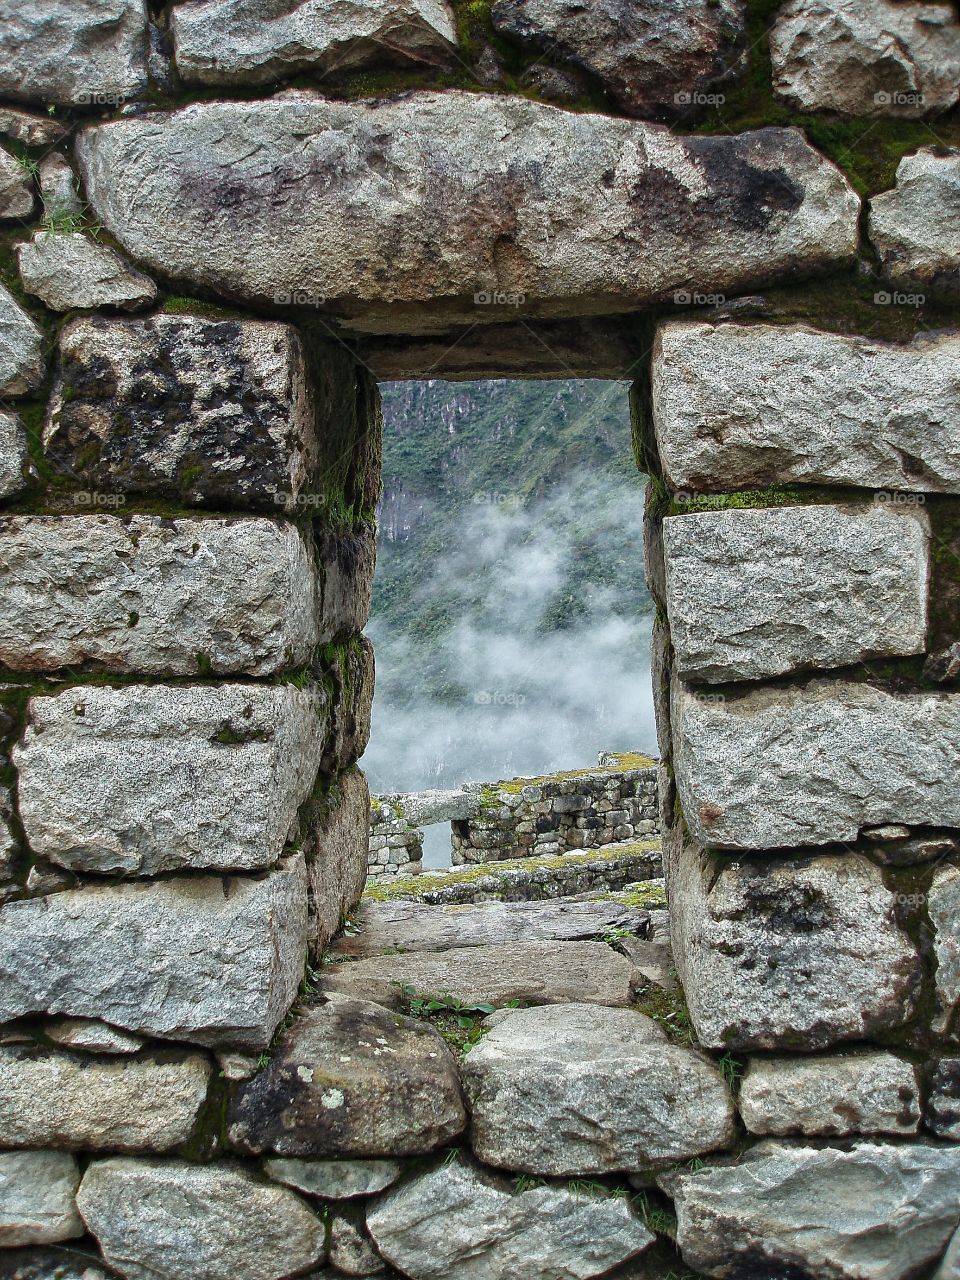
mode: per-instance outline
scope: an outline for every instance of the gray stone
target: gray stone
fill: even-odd
[[[264,1170],[272,1178],[307,1194],[335,1200],[374,1195],[392,1185],[401,1175],[404,1166],[398,1161],[386,1159],[352,1160],[308,1160],[292,1158],[275,1158],[264,1161]]]
[[[702,281],[730,291],[796,270],[812,271],[849,260],[856,248],[858,199],[839,171],[810,148],[799,131],[770,129],[735,136],[679,138],[656,126],[598,115],[573,113],[514,97],[453,92],[414,92],[396,100],[339,102],[295,92],[264,102],[204,103],[173,113],[127,118],[85,130],[77,144],[89,198],[98,217],[135,259],[179,278],[250,302],[313,305],[357,330],[398,333],[441,332],[452,324],[516,321],[518,314],[575,316],[634,309]],[[357,167],[348,157],[376,154],[377,162]],[[330,175],[347,171],[346,187]],[[237,198],[223,201],[224,182]]]
[[[889,1053],[878,1051],[837,1055],[751,1059],[740,1086],[738,1106],[745,1125],[751,1133],[784,1136],[799,1135],[829,1137],[856,1134],[879,1134],[908,1135],[916,1132],[920,1122],[920,1092],[916,1068]]]
[[[147,1057],[97,1057],[41,1048],[30,1049],[15,1046],[0,1048],[0,1141],[4,1146],[164,1152],[186,1143],[191,1137],[207,1095],[211,1072],[210,1060],[198,1054],[179,1054],[158,1059]]]
[[[67,134],[65,127],[49,116],[38,116],[5,106],[0,108],[0,133],[25,145],[33,147],[49,147],[63,140]]]
[[[79,1210],[109,1264],[118,1268],[126,1280],[275,1280],[298,1274],[320,1261],[324,1246],[324,1227],[320,1218],[291,1190],[258,1180],[250,1171],[228,1165],[197,1165],[174,1161],[164,1162],[122,1157],[93,1162],[84,1176],[78,1196]]]
[[[750,325],[674,322],[659,329],[653,352],[653,423],[667,479],[672,488],[727,491],[796,481],[901,490],[960,493],[960,389],[956,371],[960,350],[960,332],[950,331],[897,345],[797,326]],[[885,493],[877,499],[898,506],[910,505],[898,493]]]
[[[295,997],[304,969],[306,923],[306,871],[299,854],[262,878],[196,877],[116,885],[91,884],[42,899],[19,900],[0,907],[0,1022],[34,1012],[100,1018],[135,1032],[204,1044],[263,1050]]]
[[[328,796],[324,811],[311,824],[306,836],[305,848],[310,857],[308,864],[310,891],[310,921],[309,936],[311,951],[317,958],[323,954],[345,918],[360,900],[366,879],[369,821],[369,794],[366,779],[361,770],[353,769],[339,776]]]
[[[45,104],[116,106],[146,89],[147,11],[143,0],[0,0],[0,95]]]
[[[940,1138],[960,1142],[960,1058],[949,1057],[936,1060],[931,1075],[924,1124]]]
[[[422,1154],[447,1144],[464,1130],[466,1118],[455,1059],[440,1035],[426,1023],[393,1015],[379,1005],[335,996],[307,1009],[284,1036],[265,1071],[237,1091],[229,1115],[229,1140],[242,1151],[304,1157],[377,1157]]]
[[[938,1028],[943,1031],[952,1020],[960,999],[960,868],[953,865],[941,865],[935,869],[927,897],[927,906],[934,933],[934,953],[936,961],[936,992],[939,1009]]]
[[[288,685],[175,686],[74,687],[56,696],[30,699],[27,727],[13,754],[19,773],[20,814],[32,848],[55,863],[76,870],[144,876],[184,868],[215,868],[222,871],[266,869],[279,859],[300,807],[313,788],[323,723],[320,693]]]
[[[42,331],[24,311],[5,287],[0,283],[0,396],[21,396],[38,387],[43,380],[45,369]]]
[[[75,1197],[81,1174],[73,1156],[59,1151],[0,1152],[0,1248],[49,1243],[78,1237],[84,1235],[84,1226],[76,1210]]]
[[[0,411],[0,499],[10,498],[22,492],[26,486],[30,464],[26,433],[19,417],[12,413]]]
[[[74,217],[81,215],[83,207],[78,188],[79,184],[77,177],[68,161],[58,153],[54,152],[45,156],[39,166],[39,179],[45,217],[51,219],[67,216]]]
[[[929,146],[903,158],[897,168],[895,188],[872,197],[870,203],[869,236],[880,257],[884,276],[904,288],[920,289],[955,300],[960,297],[960,148],[939,154]]]
[[[462,1068],[472,1118],[471,1137],[474,1153],[486,1164],[541,1175],[565,1177],[640,1170],[674,1163],[731,1144],[735,1135],[733,1102],[721,1075],[711,1063],[691,1049],[669,1043],[661,1027],[639,1013],[584,1004],[571,1004],[501,1012],[486,1036],[466,1054]]]
[[[712,682],[763,678],[811,667],[838,667],[872,658],[923,653],[926,646],[928,588],[930,572],[930,527],[925,512],[882,505],[867,507],[813,505],[800,507],[706,512],[668,517],[663,523],[667,609],[677,674],[685,679]]]
[[[173,7],[171,23],[177,69],[186,82],[205,84],[262,84],[309,70],[322,76],[349,74],[361,67],[391,65],[425,67],[452,64],[457,38],[453,13],[444,0],[362,0],[358,3],[346,3],[342,0],[294,0],[279,7],[265,0],[196,0]]]
[[[807,856],[794,860],[721,861],[685,844],[675,856],[670,878],[673,949],[698,1041],[710,1049],[798,1049],[808,1052],[848,1040],[870,1040],[879,1032],[904,1026],[914,1014],[919,983],[919,961],[910,939],[894,923],[895,893],[884,885],[882,871],[860,855]]]
[[[748,1150],[734,1166],[679,1173],[668,1181],[678,1214],[677,1240],[686,1265],[708,1276],[728,1280],[748,1274],[817,1276],[818,1280],[898,1280],[921,1272],[939,1257],[957,1224],[960,1185],[960,1149],[930,1146],[858,1143],[850,1151],[766,1141]]]
[[[47,670],[93,663],[112,671],[165,675],[272,675],[284,669],[305,666],[320,638],[314,555],[295,526],[265,518],[233,519],[181,519],[136,515],[124,520],[108,513],[73,516],[11,516],[0,521],[0,661],[15,670]]]
[[[686,115],[702,103],[704,90],[736,69],[745,32],[745,12],[741,0],[723,0],[708,7],[694,0],[646,0],[628,5],[609,0],[587,6],[572,0],[497,0],[491,13],[494,29],[597,77],[622,109],[634,115],[674,118]]]
[[[40,298],[45,305],[56,311],[103,308],[133,311],[149,306],[157,297],[157,286],[144,274],[134,269],[111,247],[97,243],[81,232],[65,234],[42,230],[35,233],[31,241],[17,245],[18,268],[26,291]]]
[[[941,113],[956,104],[960,90],[960,25],[949,5],[937,3],[887,3],[883,0],[790,0],[778,14],[770,36],[774,91],[802,111],[826,111],[856,116],[915,118]]]
[[[44,432],[44,445],[51,465],[103,492],[147,493],[187,502],[231,507],[253,505],[279,511],[310,510],[311,482],[318,461],[317,424],[300,340],[290,325],[254,320],[214,320],[185,315],[158,314],[144,320],[79,319],[68,324],[60,336],[61,369]]]
[[[144,1042],[142,1038],[94,1019],[74,1018],[62,1018],[45,1023],[43,1030],[46,1037],[62,1048],[103,1054],[130,1054],[138,1052],[143,1046]]]
[[[402,999],[401,985],[411,985],[419,992],[437,996],[451,996],[467,1003],[487,1002],[500,1006],[515,1000],[539,1005],[577,1001],[624,1007],[631,1003],[634,971],[630,961],[602,942],[575,942],[531,941],[490,946],[452,948],[444,951],[381,956],[326,966],[321,974],[323,989],[394,1006]]]
[[[952,1237],[940,1265],[932,1275],[931,1280],[960,1280],[960,1229],[958,1229]]]
[[[677,681],[671,699],[675,775],[683,812],[693,838],[703,844],[726,849],[766,849],[855,841],[861,827],[889,822],[960,827],[960,799],[953,746],[960,736],[960,695],[947,693],[897,693],[847,680],[813,679],[796,686],[759,688],[736,694],[703,694]]]
[[[354,1220],[333,1215],[330,1222],[329,1260],[338,1272],[351,1276],[364,1277],[386,1275],[386,1265]]]
[[[34,197],[31,178],[15,157],[0,147],[0,220],[18,220],[28,218],[34,208]]]
[[[516,1193],[510,1183],[457,1161],[417,1176],[385,1195],[368,1215],[367,1225],[382,1256],[414,1280],[525,1280],[585,1280],[602,1275],[645,1250],[655,1239],[633,1214],[626,1200],[578,1193],[564,1187],[547,1186]]]
[[[376,527],[368,522],[349,530],[317,530],[315,535],[319,560],[322,566],[321,601],[321,623],[324,635],[334,642],[347,640],[362,630],[368,620],[376,561]]]

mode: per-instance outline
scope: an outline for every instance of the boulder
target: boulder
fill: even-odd
[[[96,1239],[107,1262],[129,1280],[281,1280],[317,1264],[324,1251],[324,1224],[299,1196],[285,1188],[261,1181],[249,1171],[229,1165],[202,1165],[121,1157],[93,1162],[84,1176],[77,1202],[87,1227]]]
[[[474,1152],[485,1164],[539,1175],[563,1177],[640,1171],[681,1161],[731,1144],[735,1134],[733,1102],[722,1076],[708,1060],[691,1049],[670,1043],[658,1024],[636,1012],[584,1004],[570,1004],[501,1012],[493,1016],[490,1032],[465,1055],[462,1070],[472,1118],[471,1139]]]
[[[404,1166],[398,1161],[386,1159],[368,1159],[308,1160],[293,1158],[273,1158],[264,1161],[264,1170],[271,1178],[307,1194],[325,1199],[340,1200],[374,1195],[392,1185],[401,1175]]]
[[[881,0],[789,0],[777,15],[770,37],[774,92],[800,111],[823,111],[856,116],[914,119],[942,113],[954,105],[960,94],[960,23],[948,5],[937,3],[885,2]]]
[[[26,433],[19,417],[11,412],[0,411],[0,499],[10,498],[19,494],[26,486],[30,465]]]
[[[426,1023],[396,1016],[369,1002],[332,997],[306,1009],[282,1039],[268,1066],[253,1080],[239,1088],[229,1111],[229,1140],[242,1151],[300,1157],[386,1157],[422,1154],[447,1144],[464,1130],[466,1119],[455,1058],[438,1033]]]
[[[206,1099],[212,1069],[208,1059],[202,1055],[178,1053],[161,1057],[97,1057],[54,1050],[12,1046],[0,1048],[0,1142],[3,1146],[164,1152],[189,1142]]]
[[[794,1135],[832,1137],[854,1134],[879,1134],[908,1135],[917,1132],[920,1119],[920,1091],[916,1068],[888,1052],[871,1052],[751,1059],[740,1085],[738,1106],[745,1125],[751,1133],[787,1136]]]
[[[347,915],[360,900],[366,880],[369,837],[369,794],[365,775],[358,769],[352,769],[339,776],[326,798],[328,802],[311,822],[305,836],[305,848],[311,856],[307,864],[310,888],[310,912],[309,941],[312,954],[322,956]]]
[[[859,1142],[849,1150],[789,1144],[770,1140],[751,1148],[732,1167],[713,1167],[669,1176],[668,1189],[675,1199],[678,1220],[677,1241],[686,1265],[710,1277],[733,1280],[747,1274],[814,1276],[819,1280],[898,1280],[921,1272],[939,1257],[957,1224],[960,1185],[960,1148]]]
[[[927,147],[901,159],[897,169],[895,187],[873,197],[870,202],[869,229],[870,240],[880,257],[884,275],[895,284],[906,289],[919,289],[954,301],[960,298],[960,147],[943,153]]]
[[[457,1160],[411,1179],[379,1200],[366,1221],[379,1253],[412,1280],[583,1280],[603,1275],[648,1248],[655,1238],[633,1214],[627,1201],[551,1185],[518,1192],[506,1181]]]
[[[923,653],[926,647],[928,586],[930,574],[930,527],[925,512],[883,504],[866,507],[820,505],[748,510],[710,511],[669,517],[663,521],[666,603],[677,674],[685,680],[715,682],[778,676],[798,669],[839,667],[873,658]]]
[[[28,218],[34,208],[34,198],[32,184],[29,174],[16,158],[4,149],[0,147],[0,220],[19,220]]]
[[[0,1022],[32,1013],[58,1013],[99,1018],[134,1032],[197,1043],[264,1050],[294,998],[302,977],[306,943],[306,870],[299,854],[262,878],[194,877],[115,885],[96,883],[38,898],[11,902],[0,908]]]
[[[881,870],[860,855],[800,856],[787,860],[716,858],[685,843],[675,855],[670,877],[673,950],[699,1043],[717,1050],[759,1049],[811,1051],[846,1041],[873,1039],[878,1033],[903,1027],[915,1012],[921,971],[915,949],[907,935],[894,924],[895,892],[885,886]]]
[[[960,352],[960,331],[918,337],[903,346],[796,326],[672,322],[659,328],[653,351],[652,386],[653,424],[668,483],[673,489],[726,491],[793,482],[849,485],[886,490],[960,493],[960,385],[955,374]],[[897,493],[886,493],[877,500],[900,506],[910,505]]]
[[[77,1212],[75,1197],[81,1177],[75,1158],[68,1153],[57,1151],[0,1151],[0,1247],[4,1250],[18,1246],[42,1244],[75,1238],[84,1235],[84,1226]]]
[[[363,67],[391,65],[420,68],[453,64],[457,39],[453,13],[445,0],[367,0],[346,4],[331,0],[293,0],[280,6],[265,0],[195,0],[173,7],[171,21],[176,67],[185,82],[203,84],[262,84],[307,71],[326,77],[350,74]]]
[[[23,310],[5,287],[0,283],[0,396],[21,396],[37,388],[44,379],[45,361],[43,352],[44,334]]]
[[[936,966],[935,984],[938,1009],[937,1027],[941,1032],[951,1023],[960,999],[960,867],[942,864],[935,869],[927,895],[927,907],[934,934],[933,943]]]
[[[621,109],[633,115],[672,119],[684,116],[704,104],[706,88],[727,77],[738,67],[745,35],[745,5],[739,0],[721,0],[707,7],[697,0],[646,0],[627,5],[615,0],[606,0],[587,6],[572,0],[496,0],[491,15],[495,31],[596,76]]]
[[[45,305],[56,311],[102,308],[136,311],[156,301],[157,289],[153,281],[131,267],[113,248],[98,243],[80,232],[64,234],[39,230],[30,241],[17,246],[18,269],[26,291],[40,298]]]
[[[857,246],[858,199],[839,171],[811,148],[798,130],[769,129],[732,136],[676,137],[663,127],[565,111],[516,97],[454,92],[413,92],[396,100],[341,102],[297,92],[260,102],[210,102],[91,127],[78,139],[78,154],[95,213],[130,255],[157,271],[254,304],[310,306],[356,330],[396,334],[441,332],[453,324],[515,322],[520,315],[591,315],[638,308],[695,285],[729,291],[849,261]]]
[[[29,842],[35,852],[69,869],[140,876],[181,869],[261,870],[276,863],[315,780],[317,755],[325,726],[321,693],[289,685],[226,684],[218,686],[77,686],[55,696],[30,699],[27,726],[12,755],[19,771],[20,813]]]
[[[736,693],[706,694],[677,681],[670,696],[676,782],[684,816],[694,840],[717,848],[762,850],[855,841],[861,827],[889,823],[960,826],[960,791],[953,745],[960,734],[960,695],[953,693],[901,693],[844,679],[811,679],[798,685],[764,687]]]
[[[960,1141],[960,1057],[946,1057],[935,1060],[931,1074],[924,1125],[941,1138]]]

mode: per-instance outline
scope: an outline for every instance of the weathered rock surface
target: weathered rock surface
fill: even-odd
[[[784,1136],[796,1135],[829,1137],[853,1134],[883,1134],[906,1135],[915,1133],[920,1121],[919,1090],[916,1068],[887,1052],[869,1052],[852,1054],[787,1058],[751,1059],[741,1083],[737,1106],[750,1133]]]
[[[948,1057],[937,1060],[931,1075],[925,1123],[938,1137],[960,1141],[960,1058]]]
[[[865,507],[813,505],[801,507],[705,512],[669,517],[663,521],[666,601],[677,674],[684,679],[716,682],[769,677],[808,667],[837,667],[875,657],[923,653],[926,641],[930,543],[929,521],[923,512],[880,505]]]
[[[27,173],[14,156],[0,147],[0,220],[7,219],[15,220],[26,218],[31,214],[34,206],[34,196],[31,182]]]
[[[330,1222],[329,1261],[338,1273],[359,1277],[384,1276],[388,1272],[385,1264],[357,1223],[353,1219],[333,1216]]]
[[[337,1200],[374,1195],[392,1185],[400,1176],[404,1166],[398,1161],[386,1159],[352,1160],[308,1160],[293,1158],[275,1158],[264,1161],[264,1169],[272,1178],[307,1194]]]
[[[146,89],[147,13],[143,0],[0,0],[0,95],[44,104],[117,105]]]
[[[178,686],[74,687],[56,696],[30,699],[27,729],[13,754],[19,771],[20,813],[32,848],[52,861],[75,870],[144,875],[184,868],[263,869],[277,862],[303,802],[314,786],[317,756],[324,729],[320,694],[290,685],[258,686]]]
[[[958,1229],[951,1239],[940,1265],[933,1274],[930,1280],[960,1280],[960,1229]]]
[[[295,526],[268,519],[177,519],[136,515],[125,520],[106,514],[73,516],[15,516],[0,520],[0,590],[6,608],[0,610],[0,661],[16,670],[48,670],[94,662],[112,671],[173,675],[244,673],[263,677],[308,662],[320,638],[314,555]]]
[[[366,778],[360,770],[353,769],[339,776],[329,795],[325,812],[314,821],[306,835],[305,847],[309,856],[310,912],[309,936],[311,951],[316,957],[322,955],[345,917],[360,900],[366,880],[370,802]]]
[[[517,98],[457,92],[413,93],[393,102],[336,102],[297,92],[260,103],[203,103],[172,114],[126,119],[86,130],[77,144],[89,196],[98,216],[132,256],[156,269],[248,301],[312,304],[358,329],[376,332],[437,332],[457,322],[515,321],[518,314],[595,314],[638,307],[701,281],[720,291],[848,260],[856,248],[858,199],[837,169],[812,150],[798,131],[771,129],[735,136],[678,138],[661,128],[597,115],[572,113]],[[375,162],[356,166],[349,156],[376,156]],[[224,181],[235,196],[222,201]]]
[[[451,948],[439,953],[424,952],[383,956],[328,966],[322,972],[322,988],[394,1007],[402,997],[397,984],[410,984],[419,992],[453,997],[469,1003],[488,1002],[501,1006],[516,1000],[537,1005],[578,1001],[624,1007],[632,1002],[633,965],[605,943],[529,941],[491,946]]]
[[[46,147],[54,145],[63,139],[68,133],[64,126],[49,116],[40,116],[5,106],[0,108],[0,133],[26,145],[33,147]]]
[[[344,641],[359,633],[368,621],[376,562],[376,527],[368,522],[354,528],[333,530],[317,529],[315,534],[319,561],[322,567],[321,602],[321,624],[324,636],[333,642]]]
[[[134,269],[111,247],[97,243],[81,233],[63,234],[39,230],[30,241],[17,246],[18,267],[24,288],[54,311],[101,308],[135,311],[149,305],[157,299],[156,284],[142,273]]]
[[[75,1195],[81,1178],[76,1161],[69,1153],[55,1151],[0,1151],[0,1248],[49,1243],[78,1237],[84,1235],[84,1226],[76,1210]]]
[[[626,1200],[580,1195],[563,1187],[547,1186],[516,1194],[508,1182],[457,1161],[411,1179],[383,1197],[368,1216],[367,1225],[381,1254],[413,1280],[542,1280],[583,1280],[602,1275],[646,1249],[655,1239],[632,1213]]]
[[[25,488],[29,467],[29,457],[26,434],[21,421],[16,415],[8,412],[0,411],[0,499],[15,496]]]
[[[885,277],[904,287],[920,288],[953,300],[960,297],[960,148],[939,154],[931,148],[923,148],[899,161],[895,188],[873,197],[870,203],[869,238],[880,256]]]
[[[879,1032],[904,1025],[914,1011],[920,968],[912,942],[893,922],[895,893],[884,885],[881,870],[857,854],[784,860],[720,861],[686,844],[678,853],[671,871],[671,918],[674,955],[699,1041],[711,1049],[801,1049],[806,1052],[848,1040],[870,1039]]]
[[[200,84],[265,83],[309,69],[327,76],[354,72],[357,68],[376,65],[425,66],[445,65],[452,62],[457,38],[453,14],[445,0],[297,0],[279,7],[268,0],[197,0],[174,7],[171,22],[178,71],[186,81]]]
[[[143,1046],[144,1042],[142,1038],[95,1019],[73,1018],[61,1018],[47,1022],[43,1029],[46,1037],[62,1048],[94,1053],[117,1054],[129,1054],[138,1052]]]
[[[679,1161],[730,1144],[734,1135],[734,1107],[727,1087],[716,1068],[693,1050],[669,1043],[660,1026],[639,1013],[584,1004],[573,1004],[500,1012],[487,1035],[466,1055],[462,1067],[472,1118],[471,1140],[475,1154],[486,1164],[541,1175],[574,1176],[639,1170]]]
[[[210,1060],[195,1053],[163,1058],[95,1057],[61,1051],[0,1046],[0,1145],[9,1146],[164,1152],[189,1141],[206,1098],[211,1072]]]
[[[732,1280],[752,1270],[767,1274],[815,1275],[820,1280],[894,1280],[922,1270],[940,1256],[956,1225],[960,1174],[960,1149],[931,1146],[859,1143],[849,1151],[766,1141],[747,1151],[735,1166],[680,1173],[669,1180],[678,1215],[678,1244],[687,1265],[709,1276]]]
[[[692,836],[702,844],[731,849],[767,849],[855,840],[861,827],[890,822],[923,825],[960,826],[960,801],[953,748],[960,734],[960,697],[945,693],[894,693],[866,684],[843,680],[813,679],[794,687],[773,687],[711,697],[677,681],[671,699],[675,773],[680,800]]]
[[[78,189],[78,180],[71,166],[57,151],[46,155],[39,163],[39,179],[45,216],[54,219],[65,214],[81,215],[83,208]]]
[[[324,1246],[323,1223],[295,1193],[275,1184],[264,1183],[245,1170],[227,1165],[200,1165],[124,1158],[95,1161],[85,1173],[78,1197],[80,1212],[109,1264],[118,1268],[127,1280],[210,1280],[276,1280],[300,1273],[320,1260]]]
[[[927,896],[927,905],[934,932],[934,952],[936,960],[936,992],[939,1009],[938,1025],[943,1029],[954,1020],[957,1006],[960,1001],[960,868],[952,865],[943,865],[935,870]]]
[[[960,333],[952,332],[897,345],[794,326],[750,325],[675,322],[659,328],[653,355],[653,422],[668,481],[676,489],[732,490],[792,481],[853,485],[882,489],[960,492],[960,382],[956,373],[960,349]]]
[[[438,1032],[423,1022],[395,1016],[376,1004],[334,997],[306,1010],[282,1040],[269,1065],[259,1076],[239,1089],[229,1113],[229,1140],[246,1152],[273,1151],[282,1156],[373,1157],[423,1154],[446,1144],[463,1132],[466,1121],[456,1061]]]
[[[262,879],[198,877],[119,885],[93,885],[5,905],[0,912],[0,1021],[42,1012],[101,1018],[119,1027],[171,1039],[263,1050],[294,998],[304,970],[306,924],[306,872],[299,854]]]
[[[882,0],[790,0],[777,16],[770,38],[775,93],[803,111],[827,111],[850,115],[915,118],[941,113],[956,104],[960,90],[960,26],[950,6],[937,3],[887,3]]]
[[[256,320],[209,320],[193,316],[159,314],[144,320],[79,319],[67,325],[60,337],[61,368],[43,437],[50,465],[105,492],[146,493],[188,502],[232,507],[254,505],[278,512],[310,507],[310,483],[317,459],[317,428],[300,339],[290,326]]]
[[[615,0],[584,6],[573,0],[498,0],[491,11],[494,29],[597,76],[621,108],[635,115],[674,118],[691,112],[703,91],[736,68],[745,31],[744,5],[738,0],[725,0],[708,7],[691,0],[644,0],[627,6]]]
[[[323,675],[332,686],[333,698],[330,710],[330,726],[321,763],[322,770],[330,776],[352,767],[364,754],[370,738],[373,699],[375,683],[375,661],[373,645],[367,636],[355,634],[323,668]]]
[[[24,311],[5,287],[0,283],[0,396],[21,396],[38,386],[44,377],[43,333]]]

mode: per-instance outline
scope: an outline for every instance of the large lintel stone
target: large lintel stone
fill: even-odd
[[[519,98],[454,91],[411,93],[395,100],[337,102],[302,91],[256,102],[210,102],[91,127],[78,139],[78,153],[95,213],[133,257],[157,270],[251,303],[316,306],[356,329],[397,334],[441,331],[452,324],[511,322],[521,314],[576,316],[631,310],[694,286],[728,291],[848,261],[856,250],[858,199],[838,169],[812,149],[797,129],[765,129],[734,136],[677,137],[664,127],[563,110]]]
[[[258,870],[274,865],[314,784],[327,716],[320,693],[287,685],[258,686],[237,684],[217,686],[177,686],[73,687],[56,696],[31,699],[26,732],[13,753],[19,773],[20,812],[31,848],[51,860],[74,870],[145,876],[179,869]]]
[[[761,850],[854,841],[863,827],[890,824],[960,826],[960,788],[958,784],[956,745],[960,738],[960,694],[927,692],[903,693],[849,680],[816,678],[794,686],[765,686],[743,692],[705,693],[676,680],[671,699],[675,775],[683,812],[692,837],[702,844],[726,849]]]
[[[777,676],[800,668],[841,666],[874,657],[923,653],[925,649],[929,568],[929,523],[924,513],[881,504],[868,507],[817,505],[784,508],[704,512],[668,517],[663,524],[666,601],[677,672],[684,679],[716,682]]]
[[[692,323],[671,322],[658,330],[653,355],[652,384],[653,422],[667,480],[673,489],[732,490],[795,481],[914,491],[960,493],[960,332],[920,335],[908,344],[898,345],[795,326]]]
[[[306,871],[302,855],[295,855],[270,874],[255,878],[194,877],[111,885],[100,883],[0,906],[0,1022],[37,1012],[92,1017],[144,1034],[216,1046],[232,1046],[258,1051],[265,1049],[299,989],[306,952]]]

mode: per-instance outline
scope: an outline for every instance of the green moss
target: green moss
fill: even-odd
[[[652,984],[638,996],[633,1005],[637,1010],[660,1024],[671,1038],[678,1043],[691,1044],[696,1041],[691,1019],[683,994],[679,987],[675,990],[669,990]]]
[[[486,785],[482,790],[480,802],[482,807],[500,807],[499,792],[517,796],[528,786],[535,786],[550,782],[615,775],[628,770],[656,768],[656,760],[639,752],[617,753],[615,762],[609,765],[563,771],[547,775],[516,778]]]

